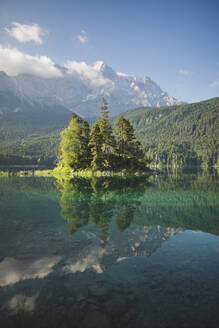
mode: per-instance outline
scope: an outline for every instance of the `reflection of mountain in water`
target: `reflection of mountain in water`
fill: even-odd
[[[86,227],[79,231],[75,236],[75,238],[81,241],[81,244],[87,244],[86,248],[80,249],[78,247],[78,251],[73,260],[71,257],[65,267],[66,271],[75,272],[83,272],[88,269],[92,269],[98,273],[102,273],[114,264],[114,263],[122,261],[128,258],[131,258],[139,256],[148,257],[157,250],[161,246],[163,242],[167,241],[169,238],[182,231],[182,229],[166,228],[158,226],[141,227],[133,225],[126,230],[122,235],[117,229],[112,227],[109,238],[105,247],[103,248],[98,235],[98,230],[90,232],[90,227]]]
[[[118,243],[115,248],[119,249],[119,254],[120,258],[133,257],[140,256],[144,256],[148,257],[157,250],[157,248],[161,247],[162,243],[168,240],[169,238],[182,231],[182,229],[166,228],[159,226],[144,226],[142,227],[138,226],[134,226],[130,228],[125,232],[126,236],[123,240],[120,235],[115,236],[118,238],[114,238],[114,243]],[[118,262],[119,258],[116,259]],[[113,248],[113,241],[112,246]]]

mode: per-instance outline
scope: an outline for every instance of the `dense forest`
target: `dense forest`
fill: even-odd
[[[137,138],[141,143],[148,158],[153,159],[153,164],[175,166],[192,165],[219,166],[218,146],[219,142],[219,98],[216,98],[198,103],[156,108],[147,107],[135,109],[128,111],[123,115],[125,119],[129,121],[133,127]],[[71,114],[66,108],[50,108],[35,108],[37,104],[32,104],[32,107],[24,102],[15,111],[14,106],[15,100],[0,93],[0,104],[1,112],[3,107],[11,107],[10,111],[1,113],[0,118],[0,165],[17,164],[37,164],[42,165],[55,166],[57,155],[58,146],[61,140],[60,135],[61,131],[68,126],[68,122]],[[89,123],[90,129],[95,121],[90,120]],[[114,118],[114,124],[117,118]],[[8,104],[9,98],[11,103]]]
[[[152,158],[154,164],[160,165],[179,166],[190,165],[219,166],[219,98],[215,98],[210,100],[197,103],[167,107],[155,108],[138,108],[124,113],[124,117],[130,121],[136,132],[136,136],[141,142],[148,157]]]

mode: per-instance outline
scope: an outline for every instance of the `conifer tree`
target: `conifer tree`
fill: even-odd
[[[134,130],[129,121],[127,120],[122,116],[120,116],[117,120],[115,124],[115,130],[117,137],[117,147],[119,155],[124,154],[128,154],[131,150],[135,141]]]
[[[61,142],[59,150],[59,156],[60,160],[58,166],[60,169],[75,170],[75,171],[90,168],[94,170],[111,170],[127,169],[131,171],[145,170],[148,163],[142,150],[140,142],[135,139],[133,127],[128,120],[121,116],[118,119],[115,124],[115,130],[117,139],[117,143],[110,123],[108,109],[106,100],[103,97],[103,103],[100,116],[93,126],[90,134],[89,124],[73,113],[68,127],[61,132]]]
[[[109,121],[109,114],[106,100],[103,97],[103,104],[101,107],[101,114],[99,118],[92,128],[90,136],[90,142],[89,144],[91,148],[91,152],[93,157],[91,164],[92,169],[97,170],[97,169],[102,170],[108,170],[113,168],[113,155],[116,151],[116,142],[113,133],[111,125]]]
[[[82,121],[81,128],[81,168],[87,168],[90,166],[91,158],[91,152],[89,144],[90,132],[90,128],[88,122],[84,120],[80,120]]]
[[[63,167],[69,169],[77,170],[82,169],[89,167],[90,163],[90,150],[88,145],[89,139],[89,127],[88,123],[80,118],[73,113],[71,118],[68,127],[62,131],[61,136],[61,142],[59,151],[60,157],[59,167]]]
[[[147,161],[143,152],[142,149],[141,143],[135,138],[134,134],[134,130],[132,126],[129,121],[122,116],[120,116],[117,120],[115,124],[115,130],[117,138],[117,150],[120,157],[119,164],[120,168],[125,168],[133,171],[146,169]]]
[[[100,131],[102,135],[103,141],[102,146],[102,150],[105,155],[111,153],[115,152],[116,142],[114,137],[113,134],[112,128],[110,123],[109,114],[107,103],[107,102],[103,97],[102,102],[103,100],[103,104],[101,107],[101,114],[98,120],[99,128],[100,126]]]
[[[92,169],[96,170],[101,169],[103,159],[102,148],[103,139],[102,136],[98,122],[96,122],[93,126],[91,130],[90,137],[89,146],[91,150],[92,158],[91,165]]]

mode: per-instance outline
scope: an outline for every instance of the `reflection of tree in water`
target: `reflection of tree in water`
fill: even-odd
[[[145,180],[140,179],[136,178],[131,178],[124,181],[125,182],[120,184],[120,189],[116,191],[117,195],[117,204],[115,212],[116,223],[118,228],[121,232],[126,230],[130,225],[134,218],[134,214],[137,207],[141,204],[140,200],[145,190],[148,185]]]
[[[136,207],[136,205],[134,204],[128,204],[124,201],[123,203],[121,200],[117,206],[116,213],[115,213],[117,228],[118,226],[119,231],[123,232],[124,231],[129,227],[134,218],[134,214]]]
[[[95,193],[93,193],[91,198],[90,209],[90,214],[92,222],[100,228],[101,232],[101,239],[103,242],[103,246],[105,246],[108,238],[109,236],[109,227],[113,214],[115,203],[115,202],[109,198],[107,194],[100,195]]]
[[[113,216],[115,213],[117,227],[122,232],[130,225],[133,219],[136,208],[140,203],[139,198],[143,193],[147,185],[146,181],[143,177],[121,178],[102,177],[100,178],[87,179],[79,178],[75,178],[71,180],[64,180],[58,181],[59,183],[61,212],[62,217],[67,220],[72,232],[76,232],[78,228],[88,224],[90,216],[93,223],[101,229],[101,239],[103,242],[103,246],[105,246],[109,237],[109,227]]]
[[[139,193],[135,196],[131,195],[131,190],[127,191],[125,191],[117,195],[117,204],[115,212],[115,218],[117,226],[120,232],[122,232],[126,230],[130,225],[134,218],[135,211],[137,207],[141,204],[140,199],[141,194]]]
[[[172,168],[162,169],[161,175],[155,176],[150,179],[153,183],[153,179],[158,190],[170,191],[182,189],[187,190],[196,190],[217,191],[219,186],[219,171],[213,168],[204,170],[201,170],[201,168],[176,168],[174,169]]]
[[[61,215],[68,223],[71,229],[72,233],[77,231],[77,229],[83,226],[88,224],[89,220],[89,199],[90,193],[86,191],[89,186],[85,181],[81,181],[73,180],[75,181],[65,180],[61,185],[61,194],[60,199],[61,211]]]

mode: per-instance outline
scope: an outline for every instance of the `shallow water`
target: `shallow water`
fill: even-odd
[[[147,179],[140,178],[130,179],[109,178],[92,180],[57,181],[51,178],[18,177],[0,178],[0,327],[60,327],[219,327],[219,180],[216,172],[184,173],[180,172],[166,173]]]

